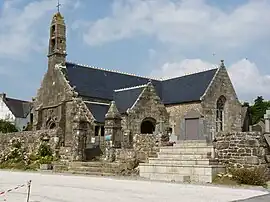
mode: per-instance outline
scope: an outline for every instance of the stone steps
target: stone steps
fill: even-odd
[[[149,164],[140,164],[140,176],[146,178],[148,178],[152,180],[162,180],[169,181],[184,182],[184,176],[185,178],[186,179],[190,179],[191,182],[210,183],[211,183],[216,174],[220,172],[224,172],[224,166],[220,165],[179,165],[157,164],[151,164],[147,163]]]
[[[207,152],[211,152],[213,151],[213,147],[211,146],[183,146],[181,147],[177,145],[178,146],[168,147],[161,147],[160,149],[160,153],[164,152],[179,153],[198,153],[196,152],[202,153]]]
[[[214,159],[193,159],[181,160],[173,158],[163,158],[165,159],[159,158],[150,158],[149,160],[149,164],[159,164],[176,165],[218,165],[218,161]]]
[[[77,171],[71,170],[64,173],[73,174],[83,175],[96,176],[117,176],[117,174],[113,173],[96,172],[82,171]]]
[[[117,173],[119,169],[115,168],[105,167],[91,167],[87,166],[89,167],[77,167],[71,168],[68,170],[72,172],[85,173],[108,173],[113,174]]]
[[[211,158],[212,153],[210,152],[206,153],[202,152],[201,153],[197,152],[187,153],[186,152],[180,153],[165,152],[161,153],[158,153],[158,158],[162,158],[163,159],[167,158],[172,159],[170,158],[181,160],[190,160],[195,159],[193,160],[200,159],[207,159]]]
[[[205,141],[183,141],[179,142],[173,146],[161,147],[157,158],[149,158],[149,163],[141,163],[139,166],[140,176],[146,178],[153,180],[171,181],[184,182],[190,182],[211,183],[216,174],[220,172],[224,172],[226,168],[222,165],[219,165],[217,160],[213,159],[214,155],[214,151],[213,146],[208,145]]]
[[[69,166],[70,168],[85,167],[100,168],[106,167],[107,168],[117,168],[122,164],[118,163],[114,163],[104,162],[100,162],[96,161],[98,162],[70,162]]]
[[[205,142],[207,141],[197,140],[186,140],[184,141],[177,141],[175,145],[173,146],[175,147],[190,146],[209,146],[212,144]]]

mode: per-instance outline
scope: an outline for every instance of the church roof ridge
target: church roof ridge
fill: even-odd
[[[138,75],[131,73],[124,72],[117,70],[107,69],[99,67],[94,66],[90,66],[85,64],[78,63],[70,61],[68,61],[66,62],[74,65],[77,65],[83,67],[90,68],[94,69],[101,70],[109,72],[122,74],[125,75],[138,77],[148,79],[159,81],[163,81],[162,80],[154,77],[151,77]]]
[[[201,73],[217,69],[219,68],[217,66],[216,68],[213,64],[212,68],[207,68],[203,70],[195,71],[187,73],[183,73],[185,74],[181,76],[176,76],[165,78],[161,78],[160,81],[164,81],[168,80],[175,79],[183,77],[192,75]]]
[[[145,84],[141,85],[135,86],[124,88],[114,90],[114,92],[119,92],[129,90],[140,88],[147,87],[147,84]]]

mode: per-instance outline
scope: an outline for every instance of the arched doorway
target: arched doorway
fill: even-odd
[[[155,130],[156,123],[155,119],[151,118],[147,118],[143,120],[141,124],[141,134],[153,134]]]

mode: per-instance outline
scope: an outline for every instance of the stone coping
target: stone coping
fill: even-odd
[[[168,158],[148,158],[148,160],[157,160],[172,161],[217,161],[218,159],[211,158],[207,158],[193,159],[182,159]]]
[[[225,166],[223,165],[175,165],[171,164],[173,165],[169,164],[171,165],[165,164],[160,164],[144,163],[140,163],[139,166],[154,166],[169,167],[189,167],[204,168],[225,168]]]

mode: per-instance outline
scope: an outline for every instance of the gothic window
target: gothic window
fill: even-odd
[[[224,109],[226,101],[226,98],[224,96],[220,96],[218,100],[217,99],[216,108],[216,132],[219,132],[224,130]]]

